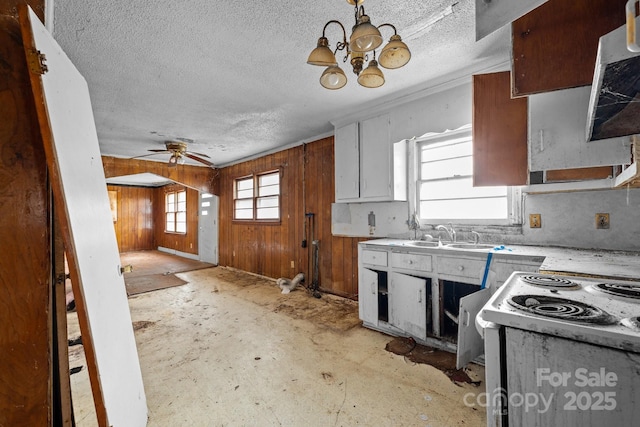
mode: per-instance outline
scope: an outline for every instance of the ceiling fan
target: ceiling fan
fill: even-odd
[[[149,149],[149,151],[154,153],[143,156],[138,156],[139,158],[161,153],[170,153],[171,155],[168,161],[169,166],[172,167],[185,163],[185,157],[195,160],[208,166],[214,168],[214,164],[202,157],[210,158],[208,155],[200,153],[191,152],[187,150],[187,143],[182,141],[171,140],[169,141],[165,141],[165,149]]]

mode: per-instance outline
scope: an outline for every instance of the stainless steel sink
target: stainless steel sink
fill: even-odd
[[[456,249],[472,250],[483,251],[488,251],[499,245],[491,244],[477,244],[470,242],[466,243],[453,243],[445,245],[445,248]]]
[[[436,241],[423,241],[418,240],[414,241],[410,241],[406,243],[413,246],[428,247],[438,247],[439,243]]]

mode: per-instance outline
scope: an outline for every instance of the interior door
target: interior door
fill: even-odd
[[[393,272],[389,290],[389,323],[397,327],[415,337],[425,339],[427,322],[426,321],[428,296],[427,292],[426,279]]]
[[[459,305],[457,349],[457,369],[460,369],[482,354],[484,354],[484,342],[482,337],[477,330],[475,326],[475,318],[485,304],[490,299],[491,294],[489,289],[485,288],[461,298]]]
[[[199,213],[198,220],[199,224],[198,249],[199,260],[217,265],[218,263],[218,217],[219,197],[213,194],[200,192],[199,197]]]
[[[24,6],[19,9],[25,51],[30,68],[30,76],[56,209],[68,258],[69,267],[99,426],[145,426],[147,421],[146,400],[115,233],[87,83],[30,8]]]

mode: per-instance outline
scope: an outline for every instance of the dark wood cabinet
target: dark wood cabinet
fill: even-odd
[[[512,45],[513,97],[592,84],[599,37],[625,24],[625,8],[626,0],[593,0],[585,1],[550,0],[512,23]]]
[[[474,186],[517,185],[526,185],[528,176],[527,137],[527,98],[511,98],[511,82],[509,71],[473,76],[473,148]]]

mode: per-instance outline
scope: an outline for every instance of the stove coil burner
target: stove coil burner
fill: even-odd
[[[616,322],[615,318],[598,308],[576,301],[559,298],[540,295],[518,295],[510,297],[507,301],[510,305],[518,309],[540,316],[564,320],[600,324],[612,324]]]
[[[561,278],[550,276],[524,275],[520,277],[521,280],[529,284],[537,286],[547,287],[562,288],[577,287],[577,284],[569,280]]]
[[[640,286],[636,285],[619,283],[601,283],[595,285],[595,288],[603,292],[614,295],[629,298],[640,299]]]

